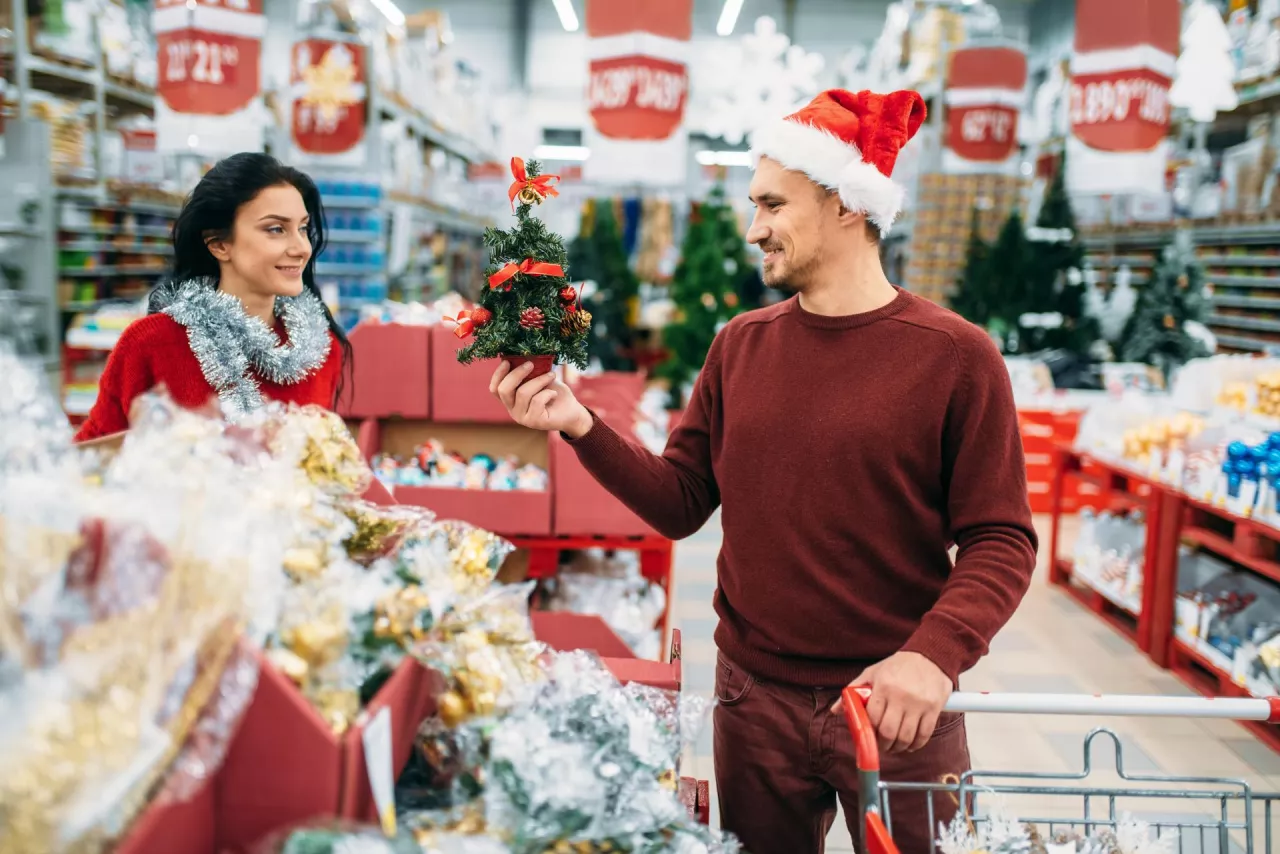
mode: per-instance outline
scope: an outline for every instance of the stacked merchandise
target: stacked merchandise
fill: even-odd
[[[534,641],[527,613],[528,587],[496,585],[495,574],[510,546],[480,529],[435,519],[420,510],[372,505],[360,497],[372,479],[339,419],[317,409],[271,406],[232,425],[177,408],[159,394],[138,401],[131,431],[114,454],[72,447],[68,426],[34,370],[0,353],[0,485],[1,657],[8,771],[0,785],[7,820],[0,827],[0,851],[100,851],[122,836],[144,810],[182,802],[208,783],[235,746],[261,678],[285,675],[336,735],[348,731],[393,670],[417,661],[436,672],[436,715],[421,722],[416,759],[401,777],[394,801],[374,782],[386,849],[533,854],[549,850],[736,851],[735,843],[694,822],[674,794],[678,757],[703,710],[651,689],[619,686],[598,661],[582,653],[550,654]],[[284,831],[273,851],[347,851],[373,829],[325,826]],[[253,756],[265,776],[275,773],[264,755]]]
[[[548,487],[548,476],[546,470],[532,464],[521,465],[518,459],[510,455],[496,459],[487,454],[477,454],[468,459],[459,453],[447,450],[439,439],[432,438],[416,448],[412,459],[404,460],[388,455],[376,455],[372,462],[376,476],[388,486],[433,486],[472,489],[545,491]]]
[[[1141,513],[1115,514],[1106,511],[1096,515],[1088,509],[1080,512],[1080,527],[1075,544],[1073,579],[1079,579],[1130,613],[1136,615],[1141,613],[1143,570],[1145,554],[1146,526]]]
[[[63,184],[91,183],[95,176],[93,172],[94,152],[90,140],[90,120],[83,112],[80,105],[43,92],[33,92],[29,107],[32,116],[49,124],[51,134],[51,154],[50,163],[54,176]]]
[[[661,632],[657,628],[666,608],[666,593],[661,586],[648,581],[641,575],[638,560],[633,552],[608,553],[599,548],[576,553],[563,565],[555,578],[543,583],[548,593],[544,606],[549,610],[595,615],[602,618],[634,652],[638,658],[653,660],[659,657],[662,641]]]
[[[944,305],[963,268],[966,250],[975,222],[979,236],[989,244],[994,241],[1000,228],[1020,204],[1025,187],[1022,178],[997,175],[952,175],[926,174],[921,177],[911,244],[907,282],[912,292]]]

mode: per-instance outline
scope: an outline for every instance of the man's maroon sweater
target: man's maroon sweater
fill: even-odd
[[[795,299],[733,319],[715,339],[683,419],[660,457],[621,437],[599,419],[573,446],[583,463],[600,482],[659,532],[676,540],[692,534],[722,505],[723,543],[718,562],[716,644],[729,658],[760,677],[797,685],[834,687],[852,681],[864,667],[903,649],[923,654],[954,679],[977,662],[1025,594],[1036,562],[1037,541],[1027,497],[1025,467],[1009,375],[999,353],[984,331],[929,302],[901,290],[889,305],[866,314],[838,317],[810,314]],[[948,552],[953,543],[959,547],[954,565]]]

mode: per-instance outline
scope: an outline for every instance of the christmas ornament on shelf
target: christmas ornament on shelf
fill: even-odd
[[[466,365],[480,359],[502,358],[510,362],[513,368],[527,361],[534,363],[533,377],[550,371],[557,360],[586,368],[588,328],[564,322],[577,309],[575,304],[566,305],[562,295],[569,285],[566,279],[566,254],[562,239],[531,213],[533,208],[558,193],[555,186],[559,176],[541,174],[540,164],[515,157],[511,162],[513,181],[508,192],[518,223],[512,230],[487,229],[484,239],[493,261],[488,272],[488,286],[482,293],[479,307],[454,317],[456,336],[475,339],[458,351],[458,361]]]
[[[1181,36],[1182,51],[1176,62],[1175,78],[1167,96],[1171,106],[1187,108],[1190,120],[1201,123],[1212,122],[1218,113],[1231,111],[1239,104],[1234,84],[1236,69],[1231,56],[1232,45],[1220,12],[1215,6],[1203,0],[1194,0],[1184,13],[1185,26]]]

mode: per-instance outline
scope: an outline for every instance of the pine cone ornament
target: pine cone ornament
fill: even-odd
[[[571,304],[576,302],[578,297],[577,291],[571,286],[565,286],[560,290],[559,295],[560,301],[566,304]]]
[[[568,338],[586,331],[590,325],[592,317],[589,311],[585,309],[580,309],[565,315],[561,325],[561,330],[562,336]]]
[[[531,307],[521,311],[519,323],[521,327],[530,330],[537,330],[545,328],[546,320],[543,311],[537,307]]]

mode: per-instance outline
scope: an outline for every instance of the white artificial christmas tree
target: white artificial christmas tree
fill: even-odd
[[[1222,17],[1216,8],[1203,0],[1194,0],[1184,13],[1184,24],[1181,40],[1181,53],[1176,64],[1175,79],[1169,94],[1169,101],[1172,106],[1186,108],[1192,121],[1204,123],[1213,121],[1217,113],[1233,110],[1239,104],[1234,85],[1236,67],[1231,55],[1231,41]]]
[[[760,123],[791,114],[819,92],[818,76],[823,68],[823,57],[791,44],[789,37],[778,31],[776,21],[764,15],[756,21],[754,31],[742,38],[740,52],[729,65],[732,75],[727,94],[713,101],[704,132],[711,136],[724,138],[727,143],[736,145],[745,140]]]

